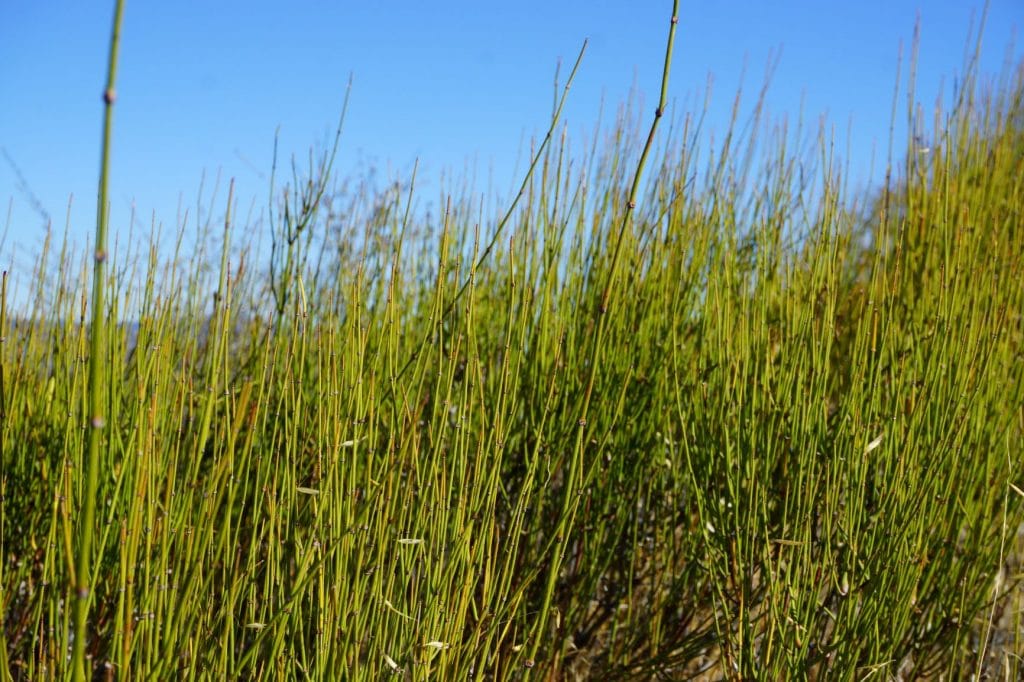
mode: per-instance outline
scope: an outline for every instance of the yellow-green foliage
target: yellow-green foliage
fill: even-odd
[[[480,223],[480,199],[467,190],[433,221],[414,212],[415,177],[377,196],[345,195],[330,179],[330,151],[310,177],[295,177],[273,222],[274,253],[251,251],[231,215],[201,238],[197,261],[178,243],[114,258],[107,284],[104,396],[106,405],[91,556],[93,594],[86,633],[71,624],[86,479],[89,339],[88,265],[68,250],[44,253],[35,272],[8,274],[39,289],[26,306],[3,310],[0,368],[2,671],[9,680],[66,678],[73,642],[82,642],[95,675],[124,679],[376,679],[401,672],[410,679],[682,679],[845,679],[1022,674],[1021,578],[1024,254],[1024,83],[1019,72],[983,98],[973,84],[935,132],[941,143],[925,156],[913,147],[870,203],[847,196],[822,136],[813,187],[800,186],[782,139],[749,157],[742,141],[697,168],[700,132],[679,118],[674,138],[649,161],[632,216],[626,216],[638,136],[623,127],[587,153],[596,163],[570,164],[569,144],[552,134],[512,211]]]

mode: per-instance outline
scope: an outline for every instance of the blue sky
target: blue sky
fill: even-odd
[[[432,198],[444,170],[460,175],[475,166],[483,192],[490,172],[495,188],[506,195],[521,169],[523,144],[546,129],[553,98],[553,75],[560,59],[566,73],[585,38],[590,42],[564,116],[572,135],[592,132],[603,102],[606,122],[635,86],[645,101],[645,123],[657,96],[671,1],[462,2],[270,2],[258,1],[181,2],[126,2],[112,168],[112,230],[125,235],[133,202],[144,231],[154,218],[173,230],[180,200],[193,207],[204,171],[208,189],[219,172],[224,197],[228,178],[235,178],[241,213],[265,207],[275,130],[280,126],[280,155],[303,155],[327,138],[337,119],[350,73],[355,79],[338,162],[342,174],[360,174],[376,168],[379,177],[406,176],[420,158],[420,189]],[[850,128],[852,174],[861,181],[880,176],[886,146],[899,47],[904,44],[904,67],[917,16],[921,22],[918,100],[930,111],[941,86],[948,95],[963,64],[970,22],[979,23],[984,2],[971,0],[762,1],[692,2],[683,0],[672,75],[670,115],[701,108],[710,73],[715,82],[706,126],[723,132],[738,85],[753,99],[771,55],[780,57],[767,100],[771,114],[797,116],[802,103],[807,121],[826,113],[844,139]],[[48,215],[58,236],[63,233],[71,195],[70,237],[81,248],[93,234],[106,54],[113,2],[51,0],[3,4],[0,16],[0,196],[11,227],[0,252],[0,265],[25,275],[42,242]],[[1014,40],[1024,25],[1022,0],[991,1],[982,49],[981,71],[994,75],[1024,53]]]

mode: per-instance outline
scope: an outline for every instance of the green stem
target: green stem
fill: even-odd
[[[569,537],[579,499],[576,488],[580,486],[581,469],[590,402],[597,374],[599,356],[606,327],[606,316],[624,236],[636,205],[636,200],[642,176],[658,125],[664,114],[675,34],[678,23],[679,0],[674,0],[663,70],[659,103],[633,178],[625,212],[618,233],[609,270],[607,283],[602,291],[597,323],[595,341],[591,351],[587,384],[584,393],[578,424],[575,450],[571,460],[561,512],[549,563],[543,603],[532,638],[530,659],[535,659],[549,615],[566,543],[570,541]]]
[[[98,191],[96,241],[95,245],[92,302],[91,345],[89,360],[89,389],[90,411],[87,475],[87,484],[79,526],[80,538],[76,594],[74,639],[72,663],[74,679],[78,682],[83,682],[87,677],[85,653],[91,582],[91,558],[102,439],[106,422],[102,384],[104,368],[105,316],[105,283],[108,216],[107,205],[110,147],[120,33],[123,11],[123,0],[116,0],[108,64],[108,75],[103,97],[105,106],[100,177]]]

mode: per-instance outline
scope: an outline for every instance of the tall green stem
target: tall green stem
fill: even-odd
[[[569,538],[579,498],[575,490],[581,484],[583,450],[590,402],[598,370],[599,358],[607,323],[606,317],[613,288],[624,235],[630,224],[647,159],[660,121],[664,114],[675,34],[678,23],[679,0],[674,0],[663,70],[659,102],[647,138],[636,167],[621,225],[618,232],[608,273],[608,280],[602,291],[598,312],[595,341],[591,349],[588,377],[579,417],[575,451],[571,459],[565,494],[549,562],[542,609],[533,636],[530,659],[534,660],[547,623],[565,548]]]
[[[104,373],[105,319],[105,290],[108,216],[107,205],[110,147],[114,103],[116,98],[115,86],[123,5],[123,0],[116,0],[109,54],[107,83],[103,95],[105,108],[102,141],[101,163],[97,207],[97,222],[92,300],[91,345],[89,360],[89,389],[90,411],[87,474],[87,484],[79,526],[80,537],[76,594],[73,657],[72,661],[75,681],[80,682],[87,678],[85,654],[91,586],[91,558],[102,441],[106,421],[102,380]]]

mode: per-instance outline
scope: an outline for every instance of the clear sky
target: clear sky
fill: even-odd
[[[585,38],[590,43],[564,117],[573,135],[592,132],[604,99],[606,122],[635,86],[645,101],[645,125],[657,97],[671,0],[381,2],[225,0],[128,3],[125,8],[112,172],[112,231],[124,235],[133,201],[141,220],[135,234],[155,218],[173,229],[180,199],[194,207],[201,177],[223,176],[221,197],[232,176],[243,215],[254,199],[258,210],[266,205],[275,128],[281,127],[281,156],[301,155],[328,138],[340,111],[350,73],[355,80],[338,163],[342,174],[407,175],[418,157],[421,190],[436,193],[441,172],[463,173],[475,163],[483,192],[491,171],[496,189],[508,195],[525,140],[545,132],[552,106],[555,66],[563,60],[563,78]],[[881,175],[900,43],[906,57],[918,14],[921,22],[918,98],[929,111],[941,88],[948,94],[962,68],[969,27],[981,19],[983,0],[735,0],[728,2],[683,0],[670,89],[670,115],[701,108],[710,74],[715,83],[706,126],[723,131],[740,78],[750,99],[755,97],[771,54],[780,58],[767,99],[771,114],[797,116],[802,103],[808,121],[826,113],[844,138],[851,128],[851,169],[860,181]],[[0,252],[3,268],[29,269],[50,217],[57,237],[64,232],[69,196],[74,196],[69,233],[80,248],[93,234],[105,67],[113,3],[93,0],[4,1],[0,6],[0,189],[4,216],[10,207],[10,230]],[[995,75],[1024,54],[1015,40],[1024,24],[1023,0],[991,0],[980,61],[983,73]]]

